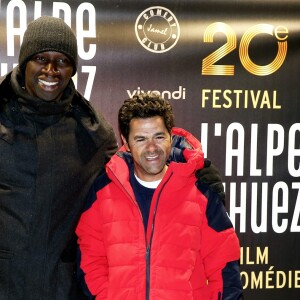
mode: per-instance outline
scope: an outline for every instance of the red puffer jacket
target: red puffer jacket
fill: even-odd
[[[228,268],[228,264],[239,259],[239,242],[224,207],[218,199],[218,195],[196,181],[195,170],[202,168],[204,161],[200,143],[193,136],[181,129],[175,129],[172,136],[181,136],[193,148],[184,150],[185,163],[171,162],[166,174],[154,194],[151,205],[146,235],[145,235],[142,217],[129,181],[130,154],[124,152],[122,147],[107,165],[106,172],[98,181],[99,186],[96,190],[96,199],[87,211],[83,213],[77,228],[82,259],[81,266],[85,274],[85,280],[92,294],[96,295],[96,299],[117,300],[189,300],[222,299],[224,287],[229,288],[235,285],[231,278],[227,281],[225,269],[232,273],[233,268]],[[239,299],[229,293],[227,299]],[[241,285],[238,278],[237,286]]]

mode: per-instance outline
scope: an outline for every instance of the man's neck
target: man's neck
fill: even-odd
[[[161,179],[159,180],[153,181],[147,182],[149,181],[144,181],[139,178],[138,177],[135,173],[134,175],[135,177],[138,182],[142,185],[148,188],[152,188],[153,189],[157,188],[157,187],[161,181]]]

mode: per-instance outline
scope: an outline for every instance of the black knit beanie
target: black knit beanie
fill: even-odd
[[[59,52],[64,54],[71,60],[73,67],[73,75],[76,73],[78,61],[77,50],[77,41],[75,35],[71,29],[62,19],[49,16],[43,16],[28,24],[27,30],[25,31],[22,44],[20,49],[19,58],[19,65],[21,70],[24,71],[27,63],[35,54],[47,51],[52,51]]]

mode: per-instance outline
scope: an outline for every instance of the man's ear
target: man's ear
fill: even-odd
[[[123,143],[125,147],[127,152],[130,152],[130,147],[129,149],[128,143],[123,135],[121,135],[121,138]]]

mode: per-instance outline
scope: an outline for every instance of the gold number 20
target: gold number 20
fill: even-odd
[[[264,76],[272,74],[279,69],[285,60],[287,52],[287,42],[288,32],[287,28],[283,26],[279,26],[275,28],[271,25],[267,24],[258,24],[250,28],[244,33],[240,42],[239,51],[239,55],[241,63],[248,72],[258,76]],[[215,51],[203,59],[202,66],[202,75],[223,75],[227,76],[234,75],[234,65],[219,65],[215,63],[231,52],[236,48],[236,34],[230,26],[221,22],[216,22],[207,27],[204,33],[204,43],[212,43],[215,33],[224,33],[227,38],[227,42]],[[249,55],[249,46],[253,38],[259,34],[268,34],[276,37],[277,39],[278,50],[276,56],[272,62],[263,66],[255,64],[251,59]]]

